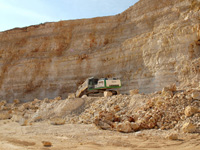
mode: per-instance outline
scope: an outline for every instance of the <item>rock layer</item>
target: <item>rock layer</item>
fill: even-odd
[[[42,99],[46,97],[53,98],[59,95],[64,98],[67,97],[67,93],[75,92],[77,88],[86,78],[91,76],[102,77],[117,77],[121,78],[123,86],[120,91],[125,94],[131,89],[139,89],[139,93],[147,93],[157,91],[170,84],[174,83],[178,86],[198,86],[199,82],[200,50],[200,0],[140,0],[139,2],[122,13],[115,16],[87,19],[63,21],[52,23],[48,23],[22,28],[17,28],[0,33],[0,94],[1,98],[10,101],[17,99],[24,101],[30,101],[36,97]]]

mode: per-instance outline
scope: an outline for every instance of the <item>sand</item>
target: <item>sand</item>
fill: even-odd
[[[78,124],[52,125],[48,122],[40,122],[27,126],[20,126],[19,123],[13,122],[10,120],[0,120],[0,150],[64,150],[68,149],[73,150],[130,150],[177,150],[196,150],[200,149],[200,134],[180,134],[178,140],[170,140],[165,138],[166,133],[171,131],[151,130],[146,130],[128,134],[110,131],[97,129],[93,124],[88,125],[82,124]],[[45,141],[53,143],[51,147],[44,147],[41,141]]]

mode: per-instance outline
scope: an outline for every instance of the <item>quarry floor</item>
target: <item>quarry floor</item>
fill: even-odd
[[[128,150],[177,150],[196,150],[200,149],[200,134],[195,134],[179,135],[179,140],[171,140],[163,138],[168,131],[150,130],[145,131],[126,134],[112,131],[102,130],[97,129],[94,125],[76,124],[54,125],[50,125],[48,121],[46,122],[40,122],[27,126],[21,126],[17,123],[10,120],[0,120],[0,150],[64,150],[68,149],[73,150]],[[52,143],[52,147],[44,147],[41,141],[47,141]]]

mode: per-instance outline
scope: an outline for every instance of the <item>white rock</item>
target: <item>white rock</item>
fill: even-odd
[[[87,98],[87,95],[84,95],[80,98]]]
[[[104,91],[104,97],[111,97],[113,95],[112,92],[108,91]]]

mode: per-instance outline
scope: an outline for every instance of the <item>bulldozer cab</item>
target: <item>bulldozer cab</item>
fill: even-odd
[[[94,89],[95,87],[95,85],[97,85],[99,79],[95,78],[90,78],[88,81],[88,89]]]

